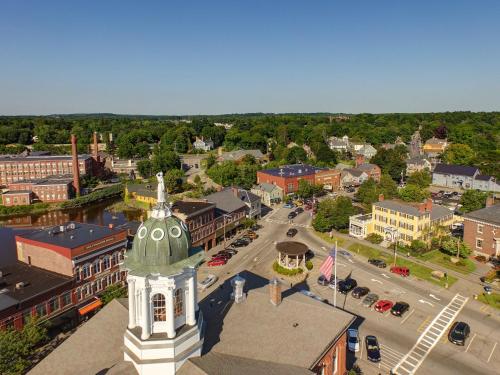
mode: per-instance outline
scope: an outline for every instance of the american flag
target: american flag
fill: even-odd
[[[329,280],[330,280],[332,274],[332,270],[334,265],[335,257],[335,251],[332,251],[328,256],[323,263],[320,268],[320,271],[323,276]]]

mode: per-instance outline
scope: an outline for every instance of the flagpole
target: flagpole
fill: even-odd
[[[335,283],[334,294],[334,307],[336,307],[336,303],[337,287],[337,239],[335,242],[334,265],[334,279]]]

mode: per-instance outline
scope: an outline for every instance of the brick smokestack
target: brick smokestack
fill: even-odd
[[[96,161],[98,161],[98,146],[97,133],[95,130],[93,133],[93,156]]]
[[[364,156],[365,155],[359,154],[356,155],[355,164],[357,168],[360,165],[364,164],[365,161]]]
[[[80,196],[80,192],[79,171],[78,155],[77,148],[77,139],[76,137],[73,133],[71,136],[72,159],[73,179],[73,183],[76,193],[77,196]]]
[[[281,282],[276,278],[274,278],[270,280],[269,285],[270,297],[270,301],[273,305],[277,306],[281,303],[282,299]]]
[[[486,200],[486,207],[490,207],[494,205],[495,203],[495,198],[492,196],[488,196]]]
[[[384,201],[384,195],[383,194],[379,194],[378,201],[380,202]]]

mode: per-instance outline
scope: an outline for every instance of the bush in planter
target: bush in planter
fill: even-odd
[[[278,273],[287,276],[295,276],[295,275],[303,273],[303,269],[302,268],[294,269],[288,269],[279,265],[277,261],[275,261],[273,265],[273,270]]]
[[[380,235],[375,233],[370,233],[365,239],[371,243],[376,244],[380,244],[383,240],[383,236]]]
[[[313,269],[313,265],[312,261],[308,260],[307,262],[306,260],[306,267],[308,271],[309,269],[309,271]]]

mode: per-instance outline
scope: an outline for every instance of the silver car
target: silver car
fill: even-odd
[[[370,293],[366,295],[362,302],[363,306],[367,307],[371,307],[374,303],[378,301],[379,297],[377,294],[373,293]]]
[[[205,279],[201,280],[203,281],[198,282],[198,288],[202,290],[202,291],[208,288],[215,283],[218,279],[218,277],[217,276],[212,274],[208,274]]]

